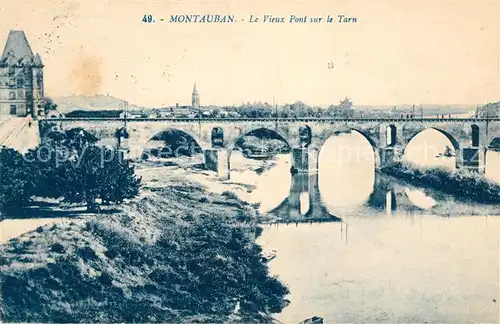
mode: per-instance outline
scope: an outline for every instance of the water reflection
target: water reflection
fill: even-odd
[[[373,149],[370,144],[363,136],[355,132],[330,137],[325,143],[320,152],[319,159],[319,188],[322,199],[329,211],[334,214],[338,214],[364,204],[372,192],[374,187],[375,175],[374,168],[375,162],[373,153]]]
[[[373,149],[363,136],[355,132],[332,137],[326,142],[319,155],[319,174],[290,174],[291,158],[290,154],[278,155],[271,161],[261,161],[246,159],[240,152],[233,152],[231,159],[232,181],[250,185],[245,199],[251,202],[260,203],[260,211],[272,213],[292,221],[303,218],[325,218],[333,215],[344,219],[350,216],[371,215],[381,213],[390,214],[397,210],[411,213],[444,209],[446,205],[456,209],[462,203],[458,201],[452,206],[452,198],[444,196],[434,190],[418,188],[381,175],[374,171],[374,162]],[[411,159],[415,152],[415,148],[423,141],[431,142],[434,138],[442,147],[446,147],[448,139],[438,131],[430,130],[421,133],[414,138],[406,151],[407,159]],[[488,152],[486,174],[488,178],[500,181],[500,152]],[[428,166],[437,165],[454,167],[454,157],[448,160],[428,155],[420,158],[419,162]],[[474,211],[475,206],[469,204],[467,208]],[[453,215],[453,209],[448,212]]]
[[[488,151],[486,154],[486,159],[485,176],[489,179],[497,182],[500,183],[500,152],[492,151]]]
[[[386,213],[388,214],[392,214],[392,211],[396,210],[397,206],[396,196],[394,191],[392,190],[388,190],[386,196]]]
[[[291,185],[291,178],[289,170],[291,163],[291,158],[290,154],[284,154],[276,155],[272,160],[262,161],[245,158],[241,152],[237,151],[233,151],[230,158],[231,174],[231,181],[244,184],[249,188],[244,198],[248,201],[254,203],[260,203],[259,211],[265,213],[275,208],[287,198],[289,194]]]

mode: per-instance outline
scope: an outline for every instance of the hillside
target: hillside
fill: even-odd
[[[123,99],[117,98],[112,96],[106,95],[87,96],[83,95],[72,95],[70,96],[56,97],[52,98],[57,105],[57,110],[64,114],[76,110],[123,110]],[[133,110],[138,110],[147,109],[146,107],[134,105],[129,103],[128,109]]]
[[[489,103],[486,105],[482,106],[479,110],[479,115],[482,117],[499,117],[500,115],[500,101],[498,102],[493,103]]]
[[[270,313],[280,312],[285,305],[283,298],[289,290],[274,277],[269,275],[268,266],[262,259],[262,249],[254,242],[263,230],[257,224],[258,215],[245,203],[228,195],[210,194],[199,184],[183,181],[170,183],[162,188],[144,188],[143,195],[121,206],[120,210],[107,209],[99,215],[88,215],[62,224],[42,226],[0,246],[0,277],[1,293],[0,322],[135,322],[182,323],[271,322]]]

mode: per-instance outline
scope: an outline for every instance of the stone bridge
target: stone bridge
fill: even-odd
[[[376,167],[379,168],[399,160],[402,156],[408,143],[418,134],[427,129],[434,129],[445,135],[450,141],[456,153],[457,168],[466,167],[479,170],[484,170],[486,152],[495,138],[500,138],[500,118],[488,119],[476,118],[368,119],[297,118],[281,119],[264,118],[260,119],[247,118],[159,119],[76,118],[54,119],[39,120],[40,134],[42,142],[49,132],[55,130],[68,130],[81,127],[98,138],[102,144],[111,145],[128,149],[131,158],[139,158],[149,142],[155,135],[168,130],[179,130],[191,136],[205,152],[205,162],[209,168],[219,171],[221,178],[229,178],[229,157],[238,139],[255,130],[266,129],[275,132],[292,148],[294,166],[299,170],[317,169],[317,155],[328,138],[342,133],[357,132],[362,135],[373,148]],[[215,145],[212,136],[214,129],[218,129],[223,138],[222,145]],[[304,155],[308,155],[306,161],[314,160],[313,165],[304,162]],[[306,130],[306,135],[304,140],[304,130]]]

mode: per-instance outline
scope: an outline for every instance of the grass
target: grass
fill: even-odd
[[[220,195],[208,194],[199,184],[182,182],[155,189],[147,194],[124,205],[121,212],[104,215],[94,215],[56,226],[44,226],[0,246],[0,283],[2,287],[2,305],[0,319],[5,322],[229,322],[271,322],[270,313],[281,311],[284,306],[283,298],[289,291],[277,279],[269,275],[267,265],[262,262],[261,249],[254,241],[263,230],[257,224],[257,216],[251,207],[229,194]],[[237,303],[241,306],[239,312],[233,313]]]

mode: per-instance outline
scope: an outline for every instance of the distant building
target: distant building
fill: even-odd
[[[218,112],[219,117],[225,118],[229,116],[229,112],[223,109],[220,109]]]
[[[43,64],[39,54],[33,54],[24,32],[20,30],[11,30],[8,36],[0,61],[0,115],[25,116],[29,114],[35,116],[43,113],[42,100],[44,96],[43,73]]]
[[[140,112],[130,111],[125,112],[125,111],[121,113],[120,112],[119,118],[125,118],[129,119],[140,118],[145,118],[144,113]]]
[[[192,94],[192,107],[197,109],[200,108],[200,96],[197,90],[196,84],[195,82]]]

